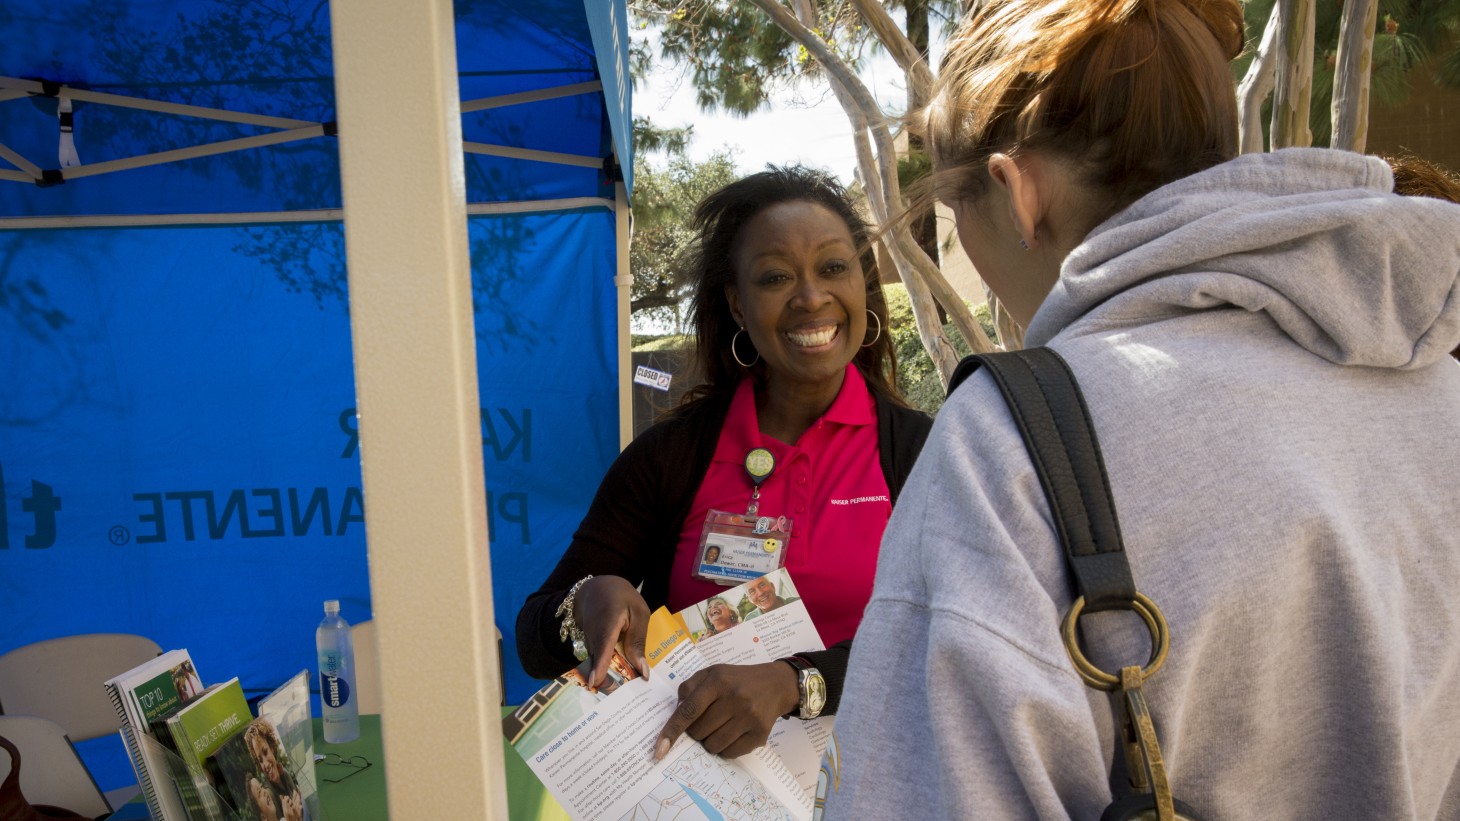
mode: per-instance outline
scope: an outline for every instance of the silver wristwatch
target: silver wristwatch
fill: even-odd
[[[797,656],[789,656],[779,660],[788,664],[797,672],[799,695],[798,709],[793,714],[804,721],[819,717],[826,705],[827,695],[825,680],[820,671],[805,659]]]

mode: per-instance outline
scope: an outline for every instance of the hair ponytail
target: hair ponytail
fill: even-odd
[[[1057,154],[1080,169],[1085,183],[1099,190],[1109,205],[1102,219],[1159,186],[1234,157],[1237,152],[1237,115],[1234,83],[1227,64],[1243,47],[1244,25],[1241,4],[1231,0],[991,0],[965,20],[949,44],[934,96],[924,115],[943,197],[967,198],[980,194],[988,179],[983,167],[991,153],[1041,150]]]

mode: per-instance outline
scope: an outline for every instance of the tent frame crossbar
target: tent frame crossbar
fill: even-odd
[[[337,222],[343,219],[343,209],[317,209],[309,210],[264,212],[171,214],[105,215],[0,218],[0,230],[137,227],[191,225],[234,225],[321,222]],[[595,208],[613,211],[616,207],[615,201],[597,197],[576,197],[559,199],[467,204],[466,211],[469,216],[543,213]]]
[[[601,92],[602,84],[599,80],[581,83],[503,95],[462,102],[460,107],[463,114],[473,112],[521,104]]]
[[[0,142],[0,157],[2,157],[26,173],[32,175],[31,179],[24,180],[39,179],[42,175],[42,170],[17,152]]]
[[[0,90],[15,90],[26,96],[49,96],[77,101],[234,123],[284,129],[292,129],[318,124],[310,121],[161,101],[76,88],[64,85],[55,86],[52,93],[47,84],[38,81],[0,76]]]
[[[553,152],[474,142],[463,142],[463,149],[467,153],[507,158],[589,168],[602,169],[606,163],[602,157]]]
[[[178,149],[114,160],[63,168],[60,172],[63,179],[70,180],[107,173],[221,154],[319,137],[327,134],[325,125],[315,124],[306,127]]]
[[[138,98],[4,76],[0,76],[0,102],[34,96],[44,96],[233,123],[283,129],[265,134],[48,171],[31,162],[13,150],[0,143],[0,156],[21,170],[0,169],[0,180],[47,185],[102,174],[279,144],[334,134],[336,125]],[[604,168],[604,159],[600,157],[464,141],[463,149],[466,153],[587,168]],[[598,80],[466,101],[461,104],[461,112],[478,111],[599,92],[603,86]]]

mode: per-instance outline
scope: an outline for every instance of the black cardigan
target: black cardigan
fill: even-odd
[[[670,572],[684,521],[711,462],[733,393],[705,398],[675,411],[631,442],[610,467],[568,549],[541,588],[526,600],[516,622],[518,654],[526,673],[538,678],[553,678],[577,665],[569,644],[559,639],[560,619],[553,615],[573,584],[587,575],[615,575],[641,586],[641,593],[651,611],[667,603]],[[873,391],[877,417],[880,464],[894,504],[931,427],[932,419],[923,412],[898,405]],[[824,713],[833,714],[839,704],[851,642],[846,640],[824,651],[805,654],[825,677],[829,696]]]

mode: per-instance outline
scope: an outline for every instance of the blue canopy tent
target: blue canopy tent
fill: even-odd
[[[0,10],[0,282],[0,651],[48,637],[83,632],[136,632],[190,651],[207,681],[239,676],[246,690],[261,695],[313,661],[312,633],[323,598],[339,598],[352,621],[372,613],[360,420],[345,247],[349,206],[337,148],[350,140],[350,121],[337,115],[331,16],[347,13],[317,0],[55,0]],[[620,405],[626,360],[626,198],[632,182],[624,0],[456,0],[454,20],[461,158],[487,516],[491,531],[491,601],[505,640],[505,696],[515,703],[536,687],[516,666],[510,628],[516,609],[556,560],[629,428]],[[371,536],[370,558],[432,549],[429,544],[380,544]],[[427,409],[442,397],[411,397]]]

